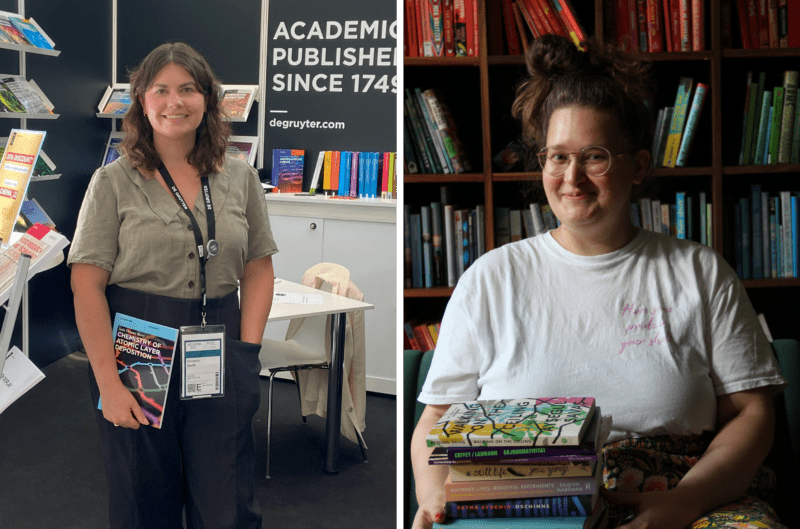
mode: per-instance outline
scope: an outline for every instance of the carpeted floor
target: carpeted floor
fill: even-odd
[[[0,529],[100,529],[108,527],[107,493],[96,428],[90,406],[85,355],[75,354],[54,362],[43,369],[46,378],[0,415]],[[271,480],[264,479],[266,431],[267,380],[262,378],[262,405],[256,417],[257,462],[256,495],[263,513],[265,529],[321,528],[325,529],[350,528],[363,525],[376,529],[397,527],[396,506],[396,398],[368,393],[365,437],[368,448],[368,463],[362,463],[359,447],[342,436],[338,475],[324,474],[325,420],[317,416],[308,417],[308,425],[302,426],[294,383],[276,380],[274,411]]]

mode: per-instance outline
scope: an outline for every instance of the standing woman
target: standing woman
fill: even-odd
[[[629,210],[633,187],[641,183],[649,167],[652,126],[647,104],[649,89],[645,66],[631,57],[593,42],[584,43],[586,52],[579,51],[567,38],[546,35],[536,40],[526,55],[530,77],[518,88],[514,109],[525,134],[537,144],[545,194],[561,226],[542,235],[502,246],[480,258],[460,279],[445,312],[433,361],[419,400],[427,405],[412,438],[411,449],[419,506],[413,529],[425,529],[444,518],[446,465],[429,465],[425,436],[452,402],[540,397],[594,397],[604,413],[614,417],[605,453],[605,498],[613,505],[611,527],[664,529],[705,528],[736,515],[737,527],[782,528],[767,504],[753,496],[751,486],[772,443],[774,417],[771,396],[785,384],[741,282],[723,258],[706,246],[634,227]]]
[[[122,157],[95,172],[85,196],[69,258],[77,325],[91,364],[90,384],[94,405],[103,405],[97,414],[109,490],[111,528],[181,528],[184,509],[189,528],[261,528],[261,519],[254,502],[254,444],[252,420],[260,401],[258,352],[273,297],[274,276],[271,257],[277,250],[271,231],[262,188],[254,167],[225,155],[229,129],[219,104],[219,83],[203,56],[184,43],[168,43],[153,50],[130,75],[132,104],[123,121]],[[117,312],[174,328],[193,325],[225,325],[224,397],[182,401],[179,390],[182,373],[180,346],[176,347],[162,427],[152,428],[130,391],[121,384],[116,365],[111,325]]]

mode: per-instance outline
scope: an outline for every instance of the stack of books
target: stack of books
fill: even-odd
[[[427,436],[427,445],[435,447],[428,463],[449,465],[449,475],[445,483],[446,521],[433,527],[473,528],[480,529],[512,521],[515,527],[534,528],[553,527],[591,529],[603,528],[608,524],[607,506],[598,494],[602,483],[602,463],[599,454],[610,424],[610,417],[602,417],[593,397],[574,398],[539,398],[493,401],[476,401],[453,404]]]

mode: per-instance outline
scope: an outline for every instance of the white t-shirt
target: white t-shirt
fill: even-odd
[[[462,401],[538,397],[595,397],[604,414],[613,414],[613,427],[608,442],[623,438],[667,434],[685,435],[715,430],[716,396],[768,385],[785,385],[770,347],[744,289],[728,264],[714,251],[704,246],[642,229],[630,243],[616,252],[599,256],[578,256],[561,247],[550,233],[506,245],[483,256],[462,276],[446,308],[432,365],[419,399],[425,404],[448,404]]]

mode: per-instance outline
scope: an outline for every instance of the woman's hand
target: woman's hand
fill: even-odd
[[[101,400],[102,410],[104,418],[116,426],[124,427],[134,429],[138,429],[140,425],[150,425],[140,406],[129,390],[121,383],[110,387],[101,392]]]
[[[633,518],[623,520],[623,524],[617,527],[621,529],[684,529],[690,526],[694,521],[702,516],[702,510],[698,512],[692,505],[692,498],[687,496],[678,489],[666,491],[635,493],[611,492],[602,487],[599,492],[609,503],[617,505],[633,511]]]
[[[428,494],[425,501],[420,503],[412,525],[412,529],[431,529],[434,522],[441,523],[445,521],[445,504],[443,490],[441,494]]]

